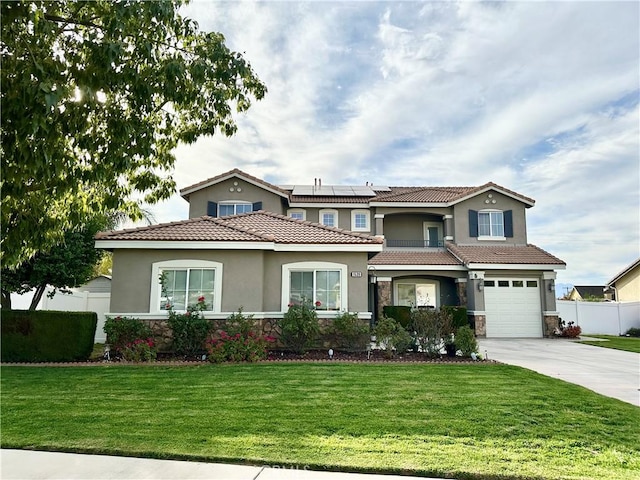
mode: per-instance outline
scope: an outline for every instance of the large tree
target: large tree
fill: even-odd
[[[178,14],[182,1],[91,1],[1,2],[2,30],[0,48],[2,57],[0,101],[2,105],[1,254],[4,267],[15,267],[40,251],[45,251],[63,238],[64,232],[100,212],[119,210],[138,217],[138,201],[152,203],[169,197],[176,189],[171,173],[175,160],[172,151],[179,142],[192,143],[200,136],[218,132],[231,136],[235,131],[234,111],[245,111],[254,99],[261,99],[267,90],[241,55],[227,49],[222,34],[200,32],[196,23]]]

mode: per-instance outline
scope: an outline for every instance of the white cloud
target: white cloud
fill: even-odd
[[[319,176],[327,183],[374,181],[378,184],[478,185],[491,180],[536,199],[538,204],[528,212],[530,240],[569,262],[569,268],[560,275],[567,282],[598,283],[606,280],[638,256],[639,125],[639,4],[631,2],[329,2],[194,2],[184,12],[199,22],[202,29],[222,31],[230,48],[243,52],[269,90],[267,97],[238,118],[239,129],[235,138],[211,137],[177,149],[176,181],[181,188],[235,167],[277,183],[309,183]],[[178,197],[160,208],[159,219],[168,220],[186,216],[186,202]]]

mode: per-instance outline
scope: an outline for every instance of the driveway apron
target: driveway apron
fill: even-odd
[[[581,344],[565,339],[478,339],[480,353],[487,354],[489,359],[526,368],[551,377],[559,379],[585,387],[595,392],[630,403],[640,407],[640,354],[600,347]]]

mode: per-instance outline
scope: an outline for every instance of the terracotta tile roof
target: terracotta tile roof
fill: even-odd
[[[273,237],[254,229],[233,227],[227,225],[223,219],[204,216],[192,219],[137,228],[106,232],[101,232],[96,236],[96,240],[130,240],[155,241],[273,241]]]
[[[379,244],[384,241],[380,238],[364,234],[327,226],[312,222],[294,219],[290,217],[268,212],[260,211],[222,218],[228,225],[240,228],[250,228],[269,233],[273,236],[276,243],[317,244]]]
[[[391,192],[382,192],[370,200],[372,202],[408,202],[431,203],[449,203],[454,202],[491,188],[498,190],[532,205],[535,203],[535,200],[491,182],[475,187],[390,187]]]
[[[427,251],[384,251],[377,254],[368,261],[369,265],[435,265],[439,266],[450,265],[462,265],[461,261],[457,259],[448,251],[437,251],[433,252]]]
[[[95,240],[129,240],[152,241],[236,241],[271,242],[287,244],[378,244],[383,241],[376,237],[335,228],[262,211],[233,216],[216,218],[206,216],[182,221],[125,230],[99,233]]]
[[[284,196],[288,196],[289,192],[281,187],[271,184],[257,177],[248,174],[239,169],[236,168],[229,171],[181,189],[179,194],[184,197],[193,192],[210,185],[216,183],[220,180],[236,175],[249,180],[252,182],[262,185],[283,195]]]
[[[413,202],[436,203],[448,203],[472,191],[474,187],[390,187],[391,191],[379,193],[375,198],[371,199],[372,202]]]
[[[507,245],[481,245],[477,246],[466,245],[464,246],[447,243],[446,248],[466,265],[476,263],[483,264],[522,264],[545,265],[566,265],[566,263],[556,257],[534,245],[525,245],[521,246]]]

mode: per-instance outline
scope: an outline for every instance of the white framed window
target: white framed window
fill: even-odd
[[[187,306],[197,304],[199,298],[203,296],[207,307],[207,311],[221,311],[222,275],[223,265],[218,262],[199,260],[171,260],[169,261],[156,262],[152,264],[152,280],[150,302],[150,312],[158,312],[167,310],[167,305],[171,305],[177,311],[185,311]],[[161,274],[165,280],[165,288],[163,289],[160,279]]]
[[[218,215],[219,217],[235,215],[252,212],[253,210],[253,204],[249,202],[226,201],[218,203]]]
[[[490,210],[486,210],[478,212],[478,239],[505,239],[504,216],[502,211]]]
[[[307,301],[313,304],[317,310],[334,311],[347,310],[347,265],[329,262],[297,262],[283,265],[282,288],[282,310],[286,311],[289,305]]]
[[[338,211],[331,209],[325,209],[319,211],[319,223],[323,224],[323,225],[331,227],[338,227]]]
[[[431,282],[420,279],[412,280],[408,279],[394,283],[395,291],[395,304],[401,306],[437,308],[439,303],[438,296],[439,285],[435,282]]]
[[[306,211],[303,209],[291,209],[287,210],[287,215],[292,218],[299,220],[306,220]]]
[[[352,210],[351,215],[351,231],[371,231],[370,222],[370,212],[367,210]]]

